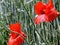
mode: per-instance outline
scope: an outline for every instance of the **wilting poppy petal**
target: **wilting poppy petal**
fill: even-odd
[[[44,12],[42,12],[43,10],[44,9],[45,9],[46,4],[41,2],[37,2],[34,7],[35,13],[39,15]]]
[[[37,15],[39,16],[35,17],[34,21],[37,25],[38,24],[42,22],[47,22],[48,21],[48,17],[44,14],[42,15]]]

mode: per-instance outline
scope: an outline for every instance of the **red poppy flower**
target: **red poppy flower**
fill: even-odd
[[[16,23],[14,24],[10,24],[10,29],[11,33],[10,31],[10,37],[8,41],[8,45],[20,45],[23,41],[24,43],[24,37],[25,39],[26,35],[25,33],[21,31],[21,24],[20,23]],[[17,33],[18,33],[18,34],[17,35]]]
[[[52,1],[53,0],[49,0],[48,4],[43,3],[41,2],[37,2],[34,7],[35,11],[35,13],[39,16],[35,17],[35,19],[34,20],[36,24],[39,24],[41,22],[51,22],[55,19],[57,19],[55,18],[59,15],[57,14],[60,14],[60,12],[57,12],[55,8],[54,9],[54,5]]]

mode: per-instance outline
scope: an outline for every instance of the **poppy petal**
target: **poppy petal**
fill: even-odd
[[[42,13],[43,9],[45,9],[46,4],[41,2],[37,2],[34,6],[34,10],[36,14],[40,15]]]
[[[39,16],[35,17],[34,21],[37,25],[38,24],[42,22],[47,22],[48,18],[48,16],[47,18],[45,14],[41,15],[37,15]]]
[[[54,8],[54,4],[53,4],[52,0],[49,0],[47,7],[46,5],[45,13],[48,14],[50,13],[52,8]]]
[[[10,35],[11,38],[11,35],[14,40],[18,35],[18,34],[11,32],[10,32],[9,36]]]
[[[10,30],[20,33],[21,29],[21,24],[20,23],[16,23],[14,24],[10,24],[9,28],[10,26]]]
[[[18,36],[18,37],[14,39],[11,37],[10,37],[8,41],[8,45],[20,45],[23,41],[24,43],[24,39],[20,36]]]
[[[50,22],[57,18],[58,15],[56,10],[54,8],[50,10],[52,11],[47,15],[48,19],[49,23]]]
[[[47,7],[51,9],[52,8],[54,8],[54,5],[52,0],[49,0],[48,5]]]

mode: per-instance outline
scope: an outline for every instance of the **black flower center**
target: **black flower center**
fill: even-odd
[[[43,9],[42,14],[45,14],[45,11]]]

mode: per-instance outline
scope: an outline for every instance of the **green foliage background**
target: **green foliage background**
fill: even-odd
[[[8,40],[9,36],[9,31],[10,33],[9,28],[9,24],[12,23],[21,22],[22,26],[22,30],[26,33],[27,36],[23,44],[22,42],[22,45],[60,45],[59,42],[60,44],[60,17],[59,15],[57,19],[56,17],[56,21],[55,19],[52,23],[42,23],[39,25],[34,24],[34,19],[35,15],[34,10],[34,5],[37,1],[41,1],[46,3],[49,1],[47,0],[0,0],[0,45],[7,45]],[[60,0],[53,0],[55,7],[57,11],[60,11]]]

